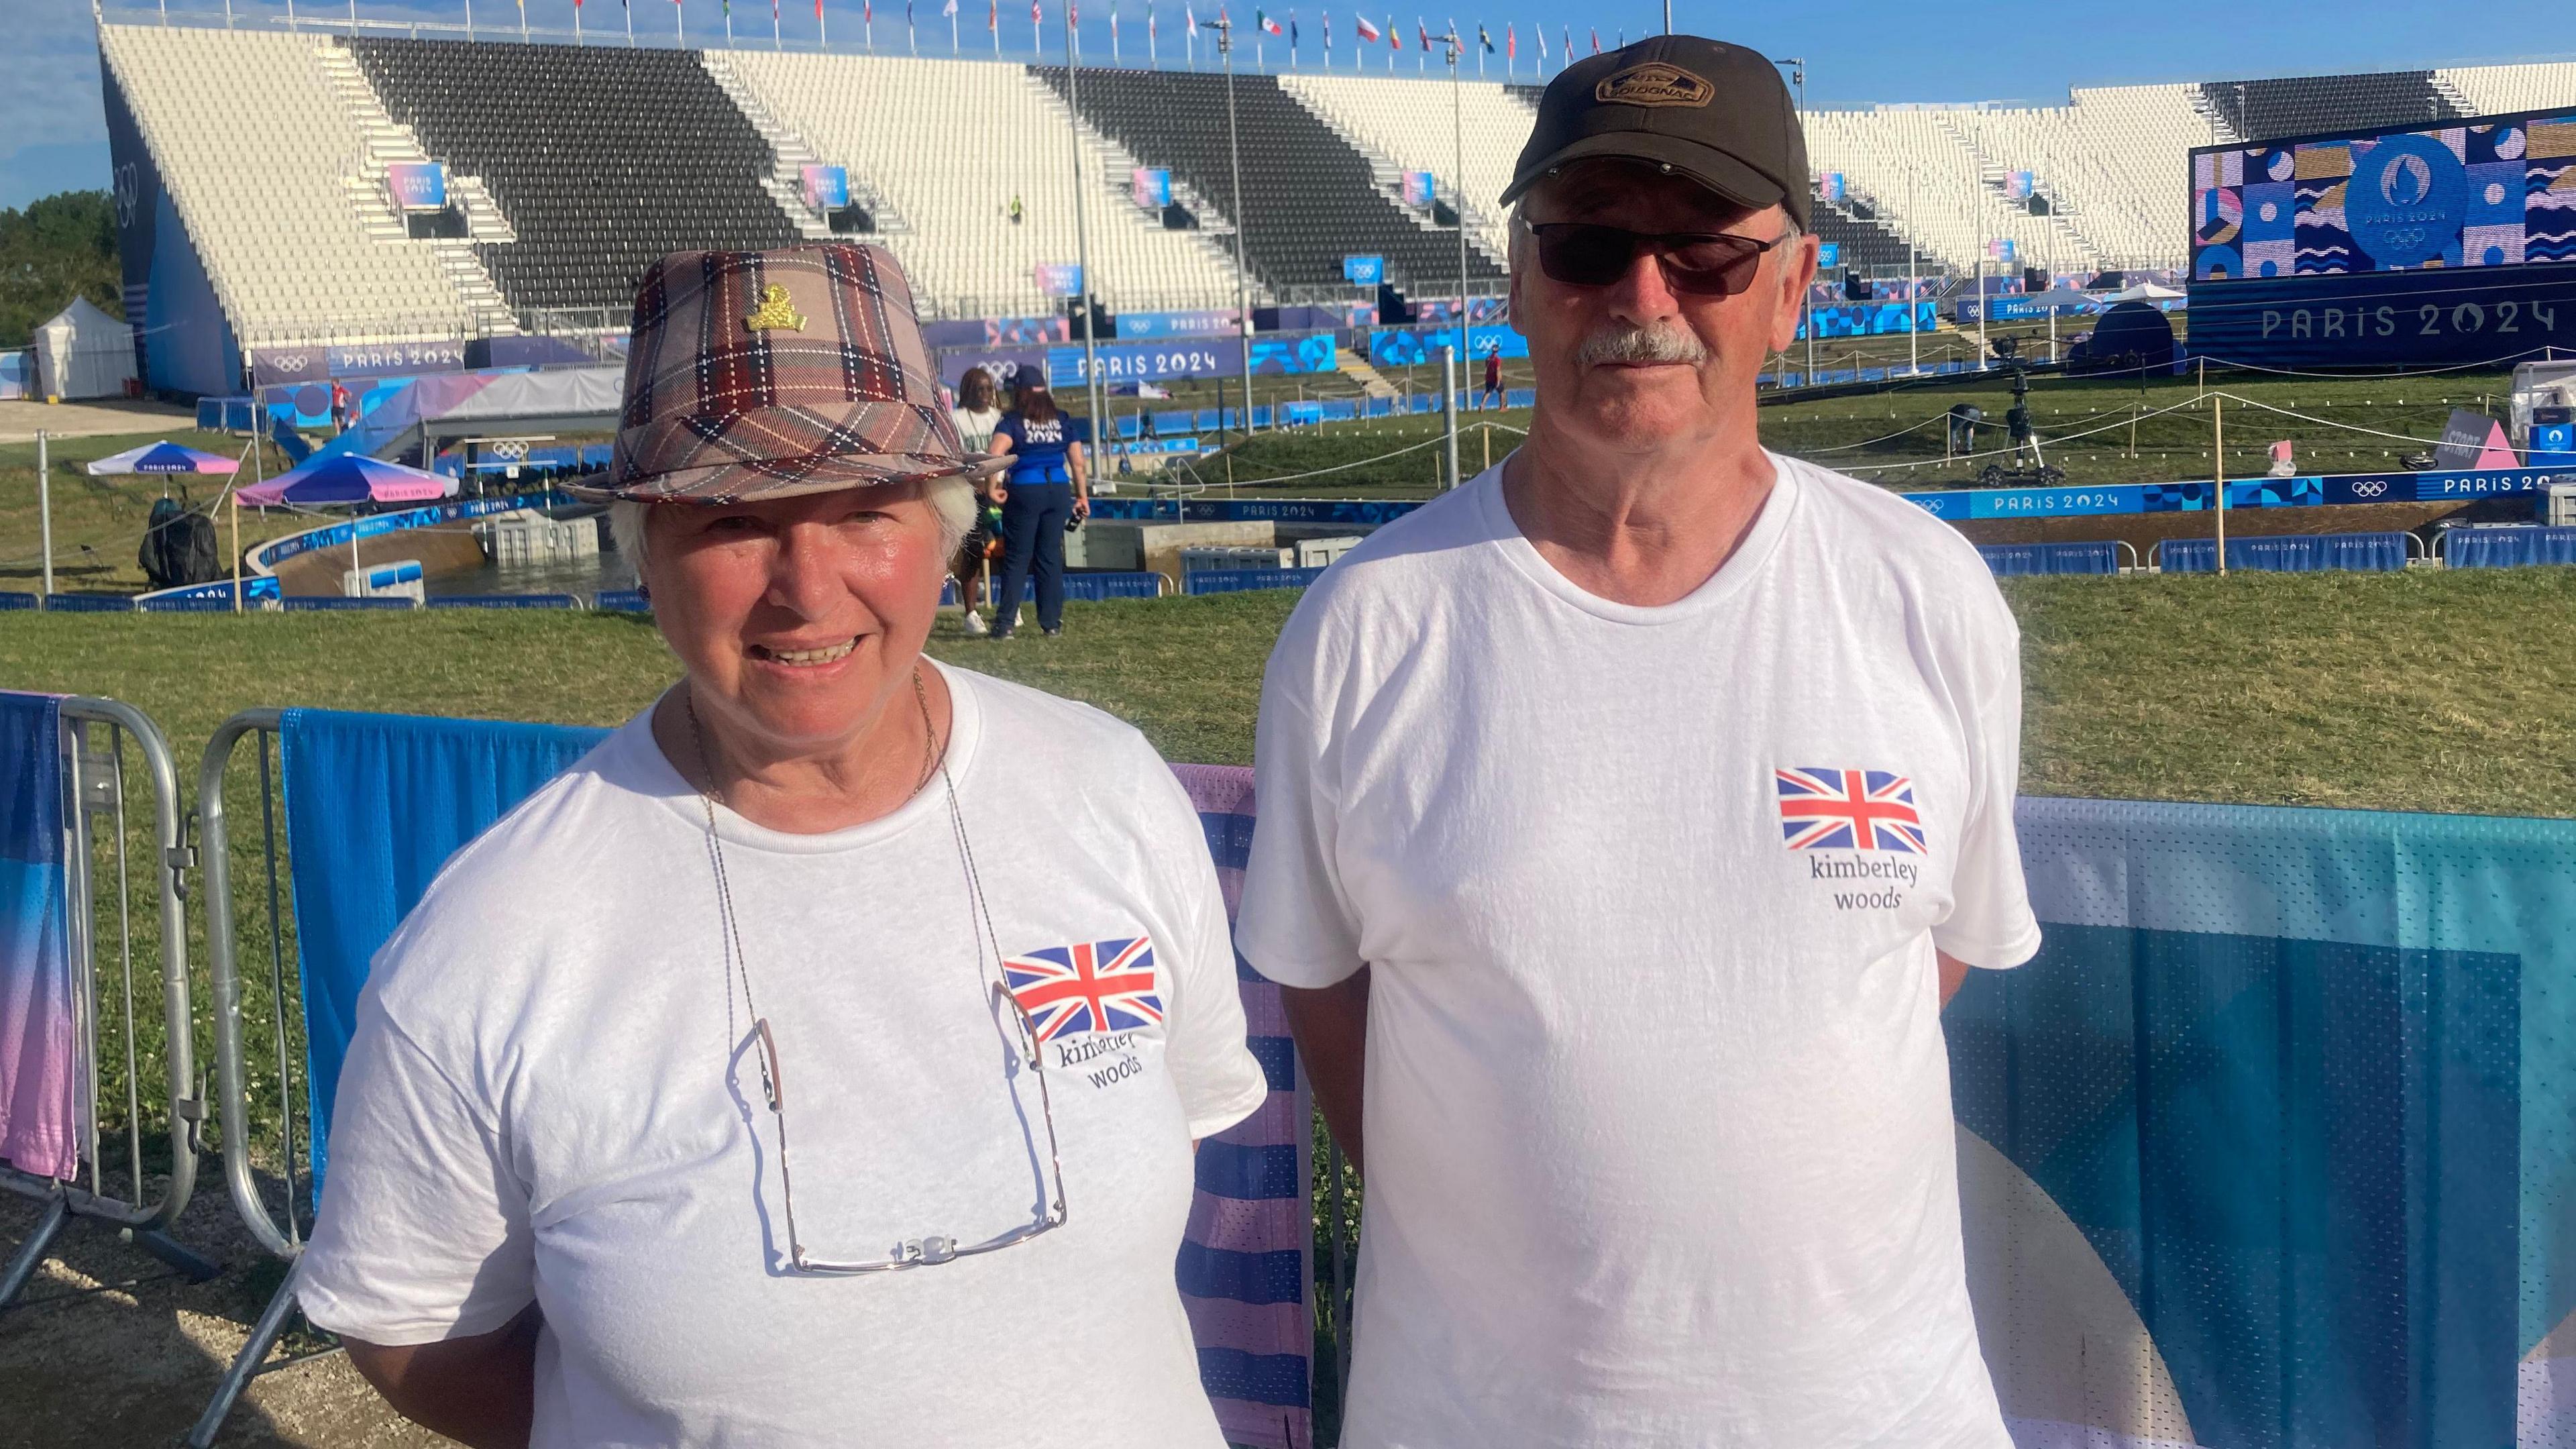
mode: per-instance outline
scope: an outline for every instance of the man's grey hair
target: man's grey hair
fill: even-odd
[[[977,505],[975,489],[965,476],[954,475],[927,482],[923,495],[932,508],[939,524],[942,559],[952,555],[975,520]],[[647,521],[652,502],[619,499],[608,504],[607,517],[613,547],[641,576],[647,545]]]

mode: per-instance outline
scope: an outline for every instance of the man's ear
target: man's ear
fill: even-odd
[[[1770,341],[1773,352],[1786,352],[1795,341],[1807,294],[1817,273],[1818,240],[1813,234],[1802,234],[1789,255],[1783,258],[1779,273],[1782,288],[1771,330]]]

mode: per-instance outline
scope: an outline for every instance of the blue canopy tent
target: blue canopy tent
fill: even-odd
[[[107,456],[89,463],[85,471],[92,476],[153,475],[231,475],[240,467],[238,460],[164,441]]]
[[[368,502],[418,502],[453,496],[458,484],[453,478],[361,455],[344,454],[318,457],[268,481],[238,490],[239,502],[255,506],[344,504]]]

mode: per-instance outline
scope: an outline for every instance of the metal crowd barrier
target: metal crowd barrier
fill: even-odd
[[[300,1043],[290,1041],[293,1014],[288,1008],[285,930],[289,914],[282,908],[280,774],[272,765],[283,710],[253,709],[236,714],[216,729],[201,760],[196,804],[216,1066],[216,1092],[227,1190],[238,1217],[262,1247],[291,1265],[185,1443],[205,1449],[252,1378],[316,1355],[301,1355],[270,1363],[267,1357],[296,1307],[294,1263],[302,1251],[304,1220],[299,1214],[299,1155],[296,1086],[305,1065]],[[255,745],[267,945],[265,966],[273,1011],[269,1027],[275,1048],[279,1115],[275,1157],[284,1186],[282,1213],[273,1215],[254,1172],[242,1019],[243,985],[239,968],[225,783],[236,747],[247,736]]]
[[[77,1176],[58,1180],[0,1164],[0,1188],[43,1204],[39,1221],[0,1274],[0,1310],[13,1303],[64,1228],[75,1218],[103,1224],[195,1281],[220,1272],[218,1264],[178,1243],[165,1231],[186,1207],[194,1189],[205,1099],[193,1058],[193,1019],[186,951],[182,874],[189,864],[175,770],[163,733],[145,714],[117,700],[76,696],[60,700],[65,888],[80,1129]],[[147,1173],[147,1131],[135,976],[137,863],[129,859],[127,743],[138,753],[153,812],[152,852],[140,865],[159,911],[160,1002],[165,1078],[151,1097],[162,1109],[158,1124],[167,1142],[166,1169],[156,1192]],[[124,1066],[122,1161],[111,1163],[100,1125],[102,1027],[110,1025]],[[114,970],[102,971],[101,892],[114,890]]]

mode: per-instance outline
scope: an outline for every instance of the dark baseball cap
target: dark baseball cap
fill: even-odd
[[[1666,34],[1582,60],[1560,72],[1548,85],[1538,105],[1537,121],[1501,201],[1509,203],[1549,174],[1579,160],[1609,156],[1644,161],[1683,174],[1730,201],[1755,209],[1781,204],[1802,228],[1810,225],[1810,183],[1803,135],[1790,94],[1773,63],[1757,51],[1697,36]]]

